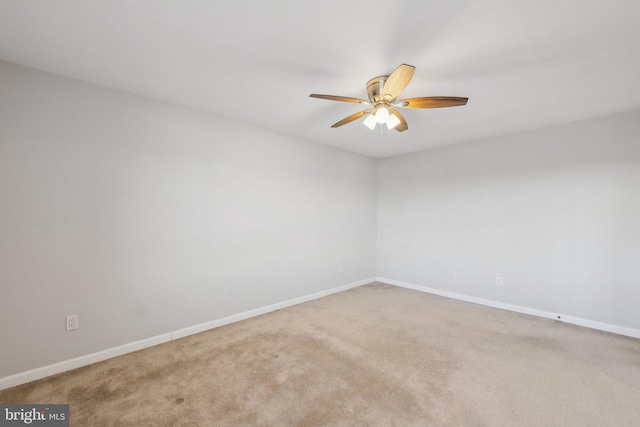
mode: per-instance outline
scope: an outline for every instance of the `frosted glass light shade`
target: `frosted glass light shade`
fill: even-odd
[[[387,121],[386,122],[388,129],[391,129],[398,125],[400,123],[400,119],[395,115],[390,115]]]
[[[386,122],[389,118],[389,112],[387,108],[385,107],[381,107],[379,108],[378,108],[375,114],[375,118],[376,122],[381,124]]]
[[[363,124],[372,130],[374,129],[377,123],[376,118],[373,116],[375,115],[369,114],[363,122]]]

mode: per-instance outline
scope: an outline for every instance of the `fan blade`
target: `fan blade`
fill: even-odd
[[[360,118],[372,112],[374,110],[369,109],[368,110],[364,110],[347,117],[343,119],[331,126],[332,128],[336,128],[351,122]]]
[[[391,108],[390,113],[391,114],[397,117],[400,121],[400,123],[393,128],[399,132],[402,132],[408,129],[408,125],[404,117],[398,112],[392,109]]]
[[[407,64],[401,64],[386,80],[383,86],[382,97],[388,101],[395,99],[406,87],[410,81],[414,73],[415,67]]]
[[[412,108],[438,108],[459,106],[466,105],[468,98],[460,97],[433,96],[435,97],[427,97],[413,98],[399,101],[393,104],[395,107]]]
[[[311,94],[310,97],[329,100],[344,102],[370,104],[370,102],[366,100],[349,97],[339,96],[328,95],[316,94]]]

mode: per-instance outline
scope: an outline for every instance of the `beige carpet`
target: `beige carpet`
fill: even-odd
[[[0,392],[0,403],[70,403],[72,426],[243,426],[247,425],[290,426],[395,426],[640,426],[640,340],[600,332],[376,283],[172,342]]]

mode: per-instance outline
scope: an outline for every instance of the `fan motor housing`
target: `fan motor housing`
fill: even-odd
[[[381,92],[384,85],[389,76],[380,76],[369,80],[367,83],[367,89],[369,100],[374,103],[384,100],[382,98]],[[392,99],[388,99],[383,101],[386,101],[388,102]]]

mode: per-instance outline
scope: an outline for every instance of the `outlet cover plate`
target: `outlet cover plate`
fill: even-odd
[[[75,330],[79,328],[79,316],[77,315],[71,315],[66,317],[66,330],[68,331]]]

